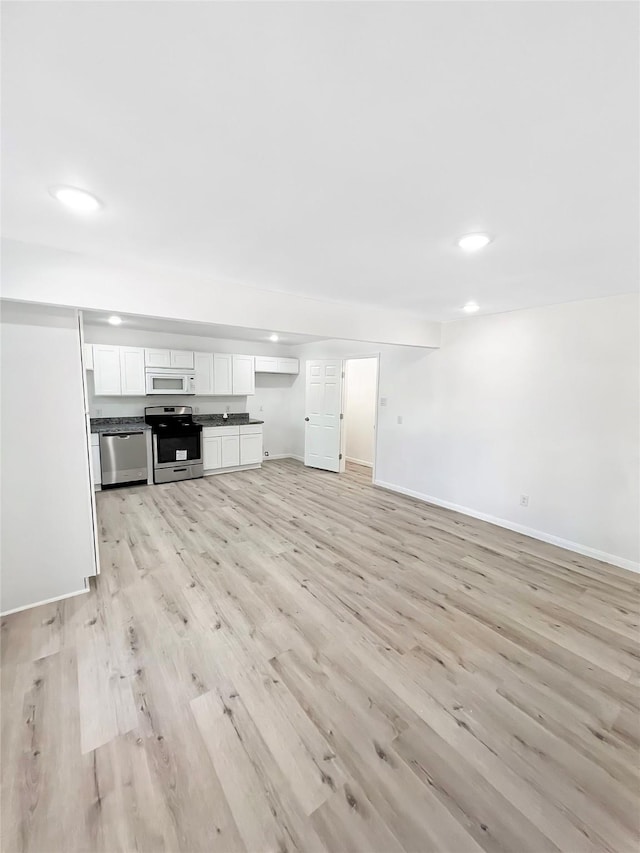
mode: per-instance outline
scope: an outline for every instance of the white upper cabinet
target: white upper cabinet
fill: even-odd
[[[98,396],[146,396],[145,370],[159,368],[189,371],[195,373],[195,394],[201,396],[244,396],[255,394],[255,356],[134,347],[124,347],[94,344],[84,351],[85,369],[94,371],[94,393]],[[281,359],[271,359],[277,369]],[[276,369],[269,372],[281,372]]]
[[[145,382],[145,354],[143,348],[100,345],[93,344],[94,392],[96,396],[142,396],[146,395]]]
[[[94,370],[93,355],[93,345],[85,343],[83,346],[83,350],[84,370]]]
[[[121,396],[120,347],[93,344],[94,372],[94,393],[98,396]]]
[[[145,353],[143,348],[127,347],[120,347],[120,354],[121,396],[144,396],[146,393],[145,382]]]
[[[170,350],[170,367],[175,368],[183,368],[191,370],[194,368],[194,351],[188,351]]]
[[[233,356],[229,354],[214,354],[214,395],[224,395],[228,396],[234,394],[232,377],[233,375]]]
[[[166,349],[155,349],[147,348],[144,350],[145,356],[145,366],[155,368],[171,368],[171,351]]]
[[[275,373],[278,372],[278,360],[276,357],[256,356],[255,359],[255,372]]]
[[[212,395],[215,393],[214,388],[214,357],[213,353],[200,353],[196,352],[194,355],[195,381],[195,395]]]
[[[145,366],[155,368],[175,368],[194,369],[194,355],[193,351],[145,348]]]
[[[274,373],[295,374],[299,374],[299,361],[295,358],[285,358],[275,357],[257,356],[255,359],[255,371],[261,373]]]
[[[255,368],[253,356],[237,355],[233,355],[233,372],[232,393],[235,395],[253,395],[255,392]]]
[[[299,374],[299,360],[296,358],[277,358],[277,373],[294,374]]]

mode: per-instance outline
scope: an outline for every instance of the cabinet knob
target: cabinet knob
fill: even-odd
[[[309,417],[305,417],[305,421],[308,422],[309,422],[310,418]]]

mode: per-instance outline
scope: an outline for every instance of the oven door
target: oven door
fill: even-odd
[[[177,394],[181,395],[194,394],[194,379],[191,375],[178,372],[157,370],[146,372],[146,391],[147,395],[170,395]]]
[[[173,467],[177,463],[192,464],[202,462],[201,439],[201,431],[189,430],[178,433],[171,431],[167,433],[161,431],[154,433],[153,440],[154,467],[158,468],[165,467]]]

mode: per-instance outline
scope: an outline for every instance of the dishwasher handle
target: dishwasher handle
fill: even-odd
[[[114,438],[124,439],[128,439],[133,436],[138,435],[142,435],[144,431],[136,431],[138,432],[122,433],[103,433],[104,436]]]

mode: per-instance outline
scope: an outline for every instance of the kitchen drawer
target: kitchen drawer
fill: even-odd
[[[240,435],[261,434],[262,432],[262,424],[250,424],[248,425],[240,425],[239,429]]]
[[[235,426],[213,427],[203,427],[203,437],[214,436],[222,436],[233,435],[238,436],[240,431],[240,427],[236,425]]]

